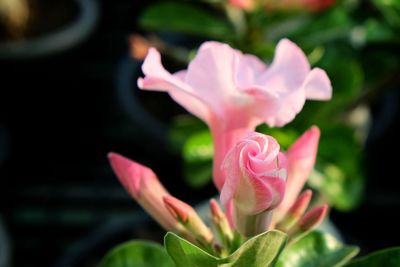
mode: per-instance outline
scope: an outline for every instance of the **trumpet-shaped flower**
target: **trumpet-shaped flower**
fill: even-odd
[[[268,226],[271,215],[270,211],[279,205],[284,197],[286,176],[285,161],[284,155],[279,151],[280,147],[276,140],[269,136],[254,132],[247,135],[244,139],[240,140],[234,148],[227,155],[223,166],[227,171],[227,178],[221,192],[221,201],[227,208],[232,201],[234,209],[233,214],[234,223],[239,232],[245,235],[252,235],[266,230]]]
[[[287,39],[283,39],[278,44],[273,62],[268,66],[254,56],[242,53],[225,44],[214,42],[206,42],[200,48],[196,56],[189,65],[187,70],[183,70],[172,74],[165,70],[161,63],[161,57],[157,50],[150,49],[142,67],[145,77],[138,80],[138,86],[142,89],[162,91],[168,92],[172,98],[190,112],[207,123],[211,130],[214,144],[214,181],[218,189],[221,189],[224,183],[226,174],[219,168],[226,154],[245,133],[254,129],[259,124],[264,122],[271,126],[282,126],[293,120],[297,113],[301,111],[306,99],[321,100],[331,99],[331,86],[330,81],[325,72],[318,68],[311,69],[306,57],[299,47]]]

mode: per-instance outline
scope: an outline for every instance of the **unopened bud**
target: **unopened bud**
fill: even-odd
[[[285,232],[296,224],[300,219],[301,218],[308,207],[312,197],[312,192],[311,190],[307,190],[301,194],[297,199],[293,205],[288,211],[282,221],[278,224],[276,228]]]
[[[324,205],[311,209],[310,211],[305,214],[299,222],[299,227],[303,232],[308,231],[314,228],[320,224],[326,216],[328,209],[328,205],[324,204]]]
[[[225,214],[221,209],[219,205],[216,200],[212,199],[210,201],[210,206],[212,221],[215,226],[221,241],[226,247],[230,247],[231,242],[233,241],[234,235],[227,218]]]
[[[204,245],[210,245],[213,240],[213,235],[211,231],[205,224],[192,207],[186,203],[172,196],[168,195],[163,197],[164,204],[169,212],[174,217],[186,228],[187,232],[193,236],[199,242]]]
[[[324,204],[324,205],[316,207],[313,208],[304,215],[300,220],[297,225],[293,227],[289,230],[288,235],[293,238],[306,233],[310,231],[319,225],[323,220],[326,217],[328,209],[328,205]]]

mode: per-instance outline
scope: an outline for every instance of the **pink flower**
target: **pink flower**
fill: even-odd
[[[109,153],[108,156],[109,160],[114,171],[120,181],[128,192],[157,222],[167,230],[179,231],[178,221],[172,216],[164,206],[163,197],[170,196],[166,189],[162,185],[152,170],[146,167],[115,153]]]
[[[173,99],[193,114],[207,123],[211,130],[214,144],[214,181],[218,189],[222,189],[225,179],[225,173],[219,169],[226,154],[245,133],[254,129],[259,124],[264,122],[271,126],[282,126],[293,120],[297,113],[301,111],[306,99],[323,100],[330,100],[332,88],[329,79],[324,71],[318,68],[311,69],[306,57],[299,47],[287,39],[282,39],[277,46],[274,60],[269,67],[256,57],[242,53],[225,44],[214,42],[206,42],[200,48],[196,56],[189,65],[188,69],[171,74],[162,67],[160,55],[155,49],[150,49],[142,67],[145,77],[138,79],[138,86],[142,89],[162,91],[168,92]]]
[[[234,148],[228,153],[224,162],[223,166],[227,171],[227,178],[221,192],[221,201],[227,208],[232,201],[234,209],[233,216],[235,227],[245,235],[252,234],[266,230],[268,220],[258,227],[253,221],[253,225],[248,224],[246,220],[254,220],[254,216],[260,215],[264,215],[279,205],[284,197],[286,176],[285,161],[283,154],[279,151],[280,147],[274,138],[255,132],[251,132],[244,139],[240,140]]]
[[[248,10],[252,10],[254,8],[255,4],[255,0],[229,0],[229,4],[233,6],[237,7],[241,9]]]
[[[277,209],[278,221],[292,207],[305,184],[315,164],[320,134],[319,127],[313,126],[308,130],[290,147],[286,153],[288,168],[288,178],[286,184],[286,196],[280,205]]]

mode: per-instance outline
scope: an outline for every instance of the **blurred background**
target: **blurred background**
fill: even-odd
[[[187,34],[169,29],[161,30],[148,18],[163,16],[149,8],[158,2],[127,0],[114,1],[98,0],[0,0],[0,235],[0,267],[17,266],[94,266],[106,251],[120,242],[134,238],[160,239],[162,232],[140,208],[133,202],[114,176],[106,158],[108,151],[115,151],[153,168],[173,195],[195,205],[217,194],[212,184],[203,181],[187,183],[187,152],[197,140],[184,144],[185,134],[204,127],[186,119],[186,113],[165,94],[137,91],[136,80],[140,74],[141,49],[165,39],[171,48],[165,48],[172,60],[167,60],[168,69],[172,71],[181,67],[182,60],[203,41],[211,38],[205,34]],[[391,75],[380,80],[379,90],[367,92],[368,105],[358,105],[359,98],[350,104],[363,107],[351,115],[363,117],[364,136],[356,151],[346,150],[343,160],[360,155],[359,169],[364,181],[357,193],[358,203],[348,206],[339,204],[331,210],[331,220],[337,226],[346,242],[361,246],[363,253],[399,244],[398,215],[400,202],[396,151],[399,151],[400,56],[394,52],[398,46],[398,35],[393,31],[395,41],[383,41],[360,47],[359,58],[377,51],[375,65],[372,57],[358,65],[363,74],[361,80],[368,80],[369,73],[380,72],[382,57],[389,57]],[[355,13],[362,19],[379,13],[369,1],[362,1],[357,5],[365,7],[368,13]],[[215,39],[229,41],[234,46],[263,55],[261,50],[217,35]],[[344,135],[332,131],[326,143],[341,142]],[[299,40],[310,54],[315,50],[308,49],[314,42]],[[215,11],[205,3],[193,2],[215,15]],[[347,46],[343,39],[332,41],[331,45]],[[315,60],[317,65],[328,66],[328,74],[331,62]],[[268,43],[263,49],[266,58],[271,54]],[[332,181],[322,192],[337,185]],[[296,137],[299,132],[283,129]],[[338,75],[350,83],[353,72],[351,77]],[[190,130],[181,131],[183,125],[190,125]],[[305,127],[295,122],[301,132]],[[184,146],[184,153],[177,152]],[[293,30],[293,39],[298,38]],[[356,91],[361,96],[365,91]],[[330,151],[330,146],[321,146]],[[322,47],[316,40],[315,46]],[[330,53],[329,58],[338,56]],[[157,38],[150,37],[157,32]],[[338,12],[335,7],[330,12]]]

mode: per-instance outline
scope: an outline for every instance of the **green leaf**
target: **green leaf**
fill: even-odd
[[[309,178],[308,183],[311,187],[321,192],[331,206],[343,211],[348,211],[354,208],[361,202],[364,185],[364,178],[361,165],[363,156],[362,151],[362,147],[356,141],[354,137],[354,130],[347,126],[331,122],[331,126],[322,124],[321,131],[322,135],[319,146],[318,155],[318,161],[314,171]]]
[[[184,146],[188,139],[193,135],[199,132],[199,131],[203,131],[208,129],[206,124],[200,120],[193,116],[189,115],[180,115],[175,117],[174,117],[172,122],[169,128],[168,139],[168,146],[171,151],[181,154]]]
[[[228,257],[220,260],[221,266],[226,267],[247,267],[251,266],[258,267],[270,267],[274,266],[278,258],[285,246],[287,241],[287,236],[285,233],[275,230],[271,230],[254,237],[245,242],[238,250]]]
[[[202,130],[204,131],[199,131],[191,135],[187,140],[183,147],[184,169],[184,177],[187,184],[193,187],[200,187],[205,185],[211,181],[212,175],[212,163],[214,151],[213,150],[212,138],[209,130]]]
[[[203,130],[205,131],[200,131],[190,136],[186,142],[183,148],[183,155],[186,160],[192,162],[209,160],[213,158],[213,153],[214,155],[211,133],[207,130]]]
[[[396,27],[400,27],[400,2],[397,0],[374,0],[372,1],[380,11],[381,12],[383,16],[390,25]]]
[[[354,260],[348,264],[345,265],[345,267],[384,267],[396,267],[400,266],[400,247],[394,247],[396,248],[383,249],[385,250],[378,251],[366,256],[359,259]]]
[[[287,235],[279,231],[273,230],[261,234],[250,239],[241,246],[231,255],[225,258],[218,258],[204,251],[196,246],[172,233],[168,233],[165,238],[165,247],[168,253],[174,261],[177,267],[218,267],[247,267],[251,266],[258,267],[270,267],[274,266],[277,259],[286,244]]]
[[[218,267],[218,258],[211,255],[189,242],[173,233],[168,232],[164,239],[164,245],[166,250],[175,263],[177,267]]]
[[[230,37],[234,34],[229,24],[218,16],[211,14],[204,10],[192,5],[185,3],[161,2],[151,6],[144,11],[139,19],[139,24],[143,27],[149,30],[166,30],[191,34],[216,38],[223,38]]]
[[[162,246],[157,243],[151,242],[150,241],[134,240],[122,244],[116,247],[106,254],[99,265],[99,267],[155,267],[153,266],[162,267],[175,267],[172,261]]]
[[[327,234],[321,232],[313,231],[287,247],[283,252],[277,264],[277,267],[332,267],[341,266],[357,254],[359,250],[357,247],[344,245],[333,237]]]

